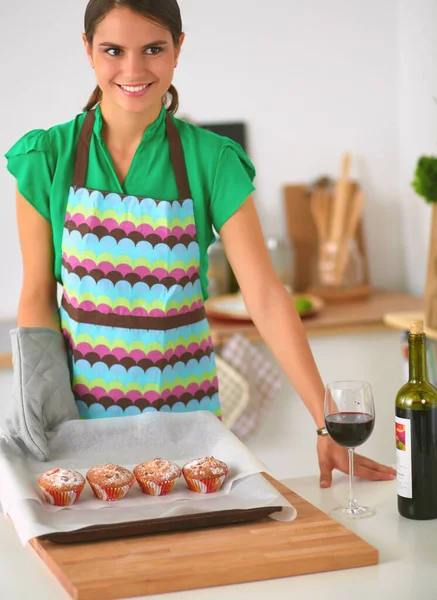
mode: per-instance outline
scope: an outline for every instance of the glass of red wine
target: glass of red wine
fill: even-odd
[[[325,391],[325,401],[324,408],[325,424],[330,437],[338,444],[348,448],[349,460],[349,501],[347,506],[334,509],[331,513],[332,516],[341,518],[354,519],[373,516],[376,512],[374,508],[358,505],[354,493],[354,449],[367,441],[374,428],[375,414],[372,390],[370,383],[359,381],[338,381],[327,385]]]

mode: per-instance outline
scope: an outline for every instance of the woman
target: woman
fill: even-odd
[[[207,248],[213,240],[212,225],[219,232],[252,319],[312,415],[319,433],[324,433],[323,406],[324,389],[296,309],[270,263],[252,198],[254,168],[238,144],[173,118],[179,101],[172,80],[184,39],[177,0],[90,0],[86,9],[83,42],[98,85],[82,113],[69,123],[28,133],[7,153],[9,171],[17,178],[18,223],[24,264],[24,279],[18,314],[18,328],[12,336],[18,392],[8,418],[9,431],[42,460],[48,458],[45,432],[67,418],[85,418],[132,415],[150,410],[175,411],[208,410],[220,416],[215,360],[203,303],[207,296]],[[348,472],[347,452],[320,434],[318,448],[322,487],[330,486],[333,468]],[[394,471],[363,457],[357,457],[356,474],[371,479],[392,479]],[[56,282],[63,286],[62,306],[57,310]],[[33,385],[29,388],[23,369],[30,364]],[[63,338],[68,348],[68,367],[63,355]]]

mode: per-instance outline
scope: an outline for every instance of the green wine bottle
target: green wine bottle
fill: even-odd
[[[396,443],[397,465],[398,510],[403,517],[420,520],[437,518],[437,389],[427,380],[426,345],[426,337],[423,331],[423,321],[412,321],[408,338],[409,354],[409,380],[399,391],[396,398]]]

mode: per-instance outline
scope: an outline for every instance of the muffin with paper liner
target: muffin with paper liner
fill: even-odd
[[[193,491],[199,493],[212,493],[216,492],[221,488],[226,476],[228,472],[228,466],[223,462],[211,456],[193,460],[185,464],[182,470],[183,475],[189,488]]]
[[[75,503],[81,495],[86,483],[85,478],[78,472],[67,469],[59,468],[55,468],[43,473],[38,480],[38,485],[43,493],[45,499],[49,504],[59,506],[69,506]]]
[[[121,500],[128,492],[135,482],[135,477],[131,471],[124,467],[110,463],[105,465],[94,466],[87,471],[86,478],[92,489],[96,497],[101,500],[108,501],[114,501]]]
[[[148,495],[159,496],[165,495],[171,492],[174,487],[176,481],[181,475],[181,468],[176,464],[161,458],[155,458],[155,459],[141,463],[134,468],[133,472],[143,492]]]

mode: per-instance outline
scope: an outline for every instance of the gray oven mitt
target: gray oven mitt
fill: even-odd
[[[72,391],[64,338],[60,332],[53,329],[42,327],[20,327],[10,332],[14,370],[13,379],[13,399],[6,409],[6,427],[11,437],[19,440],[37,459],[44,461],[48,459],[48,447],[45,433],[65,421],[80,418]]]

